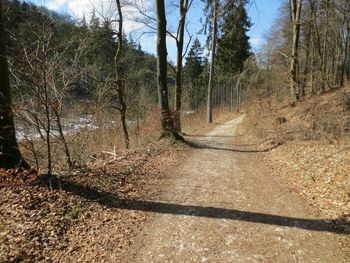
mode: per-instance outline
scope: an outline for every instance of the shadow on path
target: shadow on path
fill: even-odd
[[[283,144],[278,144],[274,146],[264,149],[260,150],[254,149],[242,149],[234,148],[220,147],[211,145],[203,144],[199,144],[199,143],[187,140],[186,140],[183,142],[193,148],[198,149],[209,149],[225,151],[237,152],[246,153],[258,153],[271,151],[271,150],[276,148],[282,145]]]
[[[197,135],[193,135],[184,133],[182,134],[186,137],[191,137],[208,138],[234,138],[243,137],[243,135],[236,135],[232,136],[226,135],[205,135],[201,134]]]
[[[82,197],[92,202],[96,202],[106,207],[112,208],[141,211],[165,214],[190,216],[207,218],[235,220],[286,227],[290,227],[321,232],[329,232],[346,235],[350,234],[348,231],[349,222],[338,220],[327,221],[320,219],[307,219],[290,217],[238,210],[205,206],[190,205],[170,203],[155,201],[149,201],[129,199],[121,199],[113,193],[101,191],[90,187],[81,185],[67,181],[62,181],[62,190],[69,192]]]

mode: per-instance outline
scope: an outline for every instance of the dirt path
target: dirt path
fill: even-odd
[[[284,188],[281,179],[274,177],[264,165],[260,163],[253,150],[255,146],[238,144],[240,136],[237,132],[237,128],[245,116],[241,116],[234,120],[220,125],[204,136],[193,136],[187,138],[202,146],[191,151],[188,159],[174,171],[168,182],[151,199],[146,201],[142,209],[150,212],[150,218],[136,239],[136,243],[128,252],[127,262],[350,262],[350,258],[339,246],[342,235],[338,234],[295,194]]]

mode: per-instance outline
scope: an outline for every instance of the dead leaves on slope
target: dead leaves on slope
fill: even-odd
[[[63,190],[58,189],[51,191],[42,186],[14,186],[0,188],[0,262],[87,262],[99,259],[111,262],[120,262],[120,257],[133,240],[146,217],[143,211],[123,210],[123,199],[138,199],[145,198],[155,192],[165,176],[164,170],[177,163],[183,149],[164,145],[154,145],[144,149],[120,153],[117,162],[107,163],[103,161],[92,163],[81,169],[61,176],[61,185]]]

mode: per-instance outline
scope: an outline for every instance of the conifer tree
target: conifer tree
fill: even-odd
[[[202,76],[204,71],[204,64],[205,60],[203,56],[203,48],[200,42],[197,37],[193,43],[187,55],[186,59],[186,63],[184,67],[184,80],[187,85],[187,87],[189,98],[189,105],[191,109],[197,109],[205,100],[205,92],[204,87],[202,82],[203,78]]]
[[[225,3],[225,7],[222,15],[223,19],[221,30],[221,35],[218,40],[217,62],[221,75],[232,77],[231,76],[242,71],[244,66],[244,62],[251,54],[249,40],[247,33],[251,25],[247,13],[245,5],[247,4],[247,0],[230,0]]]
[[[186,59],[186,63],[184,69],[184,77],[188,82],[192,82],[199,78],[199,77],[203,71],[203,56],[202,58],[203,53],[203,49],[199,40],[196,38],[193,43],[187,55]]]

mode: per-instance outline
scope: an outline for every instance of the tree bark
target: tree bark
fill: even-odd
[[[30,167],[24,160],[19,150],[18,145],[15,134],[15,130],[13,114],[11,106],[12,101],[11,99],[11,95],[6,55],[5,44],[5,38],[3,21],[2,16],[2,1],[0,1],[0,168],[4,168],[7,169],[19,167],[29,169]]]
[[[214,77],[215,56],[217,39],[217,0],[213,0],[213,14],[212,21],[213,19],[212,31],[212,35],[211,56],[211,62],[210,69],[208,86],[207,103],[207,120],[209,124],[213,121],[212,110],[213,83]]]
[[[344,60],[343,64],[344,63],[342,75],[343,81],[344,81],[345,76],[348,83],[350,83],[350,62],[349,64],[350,58],[350,22],[350,18],[347,18],[347,31],[348,33],[345,41],[345,43],[346,41],[344,49],[345,48]]]
[[[317,93],[318,87],[318,83],[321,82],[321,87],[322,85],[322,81],[318,81],[320,77],[319,77],[317,73],[321,71],[322,65],[322,56],[321,39],[318,27],[317,18],[318,14],[317,13],[317,2],[314,0],[309,0],[310,9],[312,17],[313,25],[313,31],[312,40],[314,52],[313,61],[313,66],[311,70],[312,71],[313,85],[313,94]],[[315,54],[317,54],[318,60],[316,58]]]
[[[178,35],[176,40],[177,48],[177,62],[175,74],[175,114],[174,118],[175,124],[175,129],[179,132],[181,132],[181,118],[180,110],[181,112],[182,92],[182,81],[183,59],[183,54],[184,36],[186,17],[189,5],[189,0],[180,0],[180,18],[178,31]]]
[[[118,109],[120,113],[120,119],[124,135],[125,146],[128,150],[130,144],[129,136],[126,121],[126,114],[127,106],[125,102],[124,96],[124,89],[125,91],[124,82],[124,71],[122,57],[123,59],[123,17],[120,0],[116,0],[119,19],[118,22],[118,30],[117,34],[118,38],[118,45],[115,57],[116,76],[116,80],[117,92],[119,103]]]
[[[161,122],[162,132],[161,137],[173,136],[176,138],[179,136],[174,128],[174,122],[170,112],[168,98],[167,75],[167,58],[166,35],[166,29],[167,23],[166,19],[165,12],[164,0],[156,0],[157,24],[157,82],[158,94],[159,106],[161,114]]]
[[[326,85],[327,87],[328,85],[328,78],[326,70],[327,70],[327,43],[328,33],[329,13],[329,0],[326,0],[326,22],[324,28],[323,45],[322,49],[321,68],[321,74],[322,80],[320,90],[321,95],[323,93],[324,93]]]
[[[292,99],[294,103],[298,102],[300,98],[300,94],[299,71],[299,66],[298,51],[299,47],[300,25],[300,20],[302,4],[302,0],[290,0],[290,7],[292,27],[292,32],[293,36],[292,39],[292,50],[290,70],[290,86]]]
[[[308,30],[308,32],[306,38],[306,50],[305,61],[305,65],[303,75],[303,80],[300,86],[300,98],[302,99],[305,95],[305,89],[308,76],[309,72],[309,61],[310,55],[311,37],[312,26],[310,23]]]

